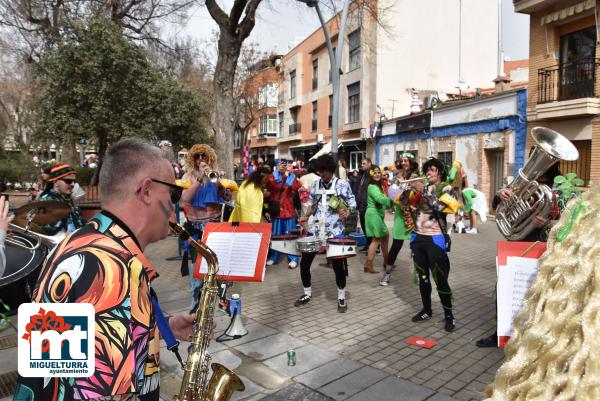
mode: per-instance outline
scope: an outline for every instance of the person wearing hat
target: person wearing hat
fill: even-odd
[[[431,319],[432,315],[431,296],[432,288],[430,276],[434,279],[444,312],[445,330],[451,332],[456,327],[452,309],[452,293],[448,283],[450,264],[447,253],[450,245],[445,224],[446,213],[455,213],[458,208],[458,204],[451,194],[452,187],[445,182],[447,175],[444,164],[436,158],[432,158],[423,164],[422,171],[427,176],[427,184],[420,181],[411,182],[410,185],[417,193],[411,201],[411,205],[415,211],[414,223],[414,230],[410,237],[410,242],[416,274],[418,275],[419,287],[423,306],[421,311],[411,318],[413,322],[420,322]]]
[[[267,180],[266,187],[270,194],[269,205],[269,213],[272,224],[272,235],[284,235],[289,233],[289,231],[295,229],[297,224],[296,220],[297,216],[294,201],[294,195],[302,186],[294,173],[287,171],[287,160],[283,159],[275,159],[276,167]],[[268,266],[279,263],[280,253],[271,249],[270,257],[267,264]],[[294,270],[298,265],[299,257],[294,255],[287,255],[289,268]]]
[[[74,203],[72,197],[74,187],[76,183],[76,173],[74,167],[66,164],[62,164],[54,167],[50,170],[48,181],[53,183],[52,189],[45,191],[39,198],[40,201],[55,201],[67,203],[71,209],[71,213],[65,219],[43,225],[42,227],[47,235],[54,235],[62,231],[72,232],[81,227],[85,224],[81,211]]]

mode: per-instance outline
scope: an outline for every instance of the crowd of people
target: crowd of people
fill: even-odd
[[[273,236],[294,234],[307,241],[299,255],[282,255],[276,250],[270,250],[267,266],[276,266],[285,256],[288,269],[299,268],[303,293],[292,302],[298,308],[312,301],[311,265],[324,242],[348,241],[347,236],[357,228],[350,223],[353,215],[358,220],[366,241],[364,273],[381,274],[378,283],[389,286],[398,255],[405,241],[409,242],[422,305],[412,318],[415,323],[432,319],[432,279],[441,302],[445,331],[456,329],[449,283],[451,243],[449,233],[454,225],[458,232],[477,233],[476,220],[486,218],[474,200],[485,203],[481,193],[469,187],[459,161],[448,166],[436,158],[429,158],[420,166],[414,154],[405,151],[391,167],[380,168],[365,157],[357,174],[349,173],[343,161],[336,161],[329,155],[320,156],[306,166],[290,160],[278,159],[272,164],[254,164],[239,187],[217,171],[217,154],[209,145],[197,144],[189,150],[184,166],[174,162],[170,143],[162,142],[159,148],[140,139],[126,139],[113,144],[107,153],[100,175],[100,197],[102,211],[85,222],[73,198],[77,179],[74,167],[65,164],[43,165],[40,170],[40,191],[33,200],[63,202],[71,211],[66,218],[40,227],[50,236],[62,231],[70,234],[51,253],[42,267],[32,299],[37,302],[89,302],[104,313],[96,315],[96,360],[106,364],[89,378],[20,378],[14,399],[65,401],[77,399],[103,399],[156,401],[159,397],[159,340],[163,330],[169,330],[180,340],[190,340],[195,315],[185,312],[169,317],[166,328],[159,328],[153,315],[156,296],[150,287],[157,274],[143,252],[147,245],[166,238],[169,224],[181,207],[185,216],[185,226],[195,239],[200,239],[208,222],[271,222]],[[563,351],[550,344],[538,347],[539,340],[521,329],[536,325],[552,332],[553,313],[579,312],[591,298],[588,292],[579,291],[580,299],[570,300],[565,291],[555,286],[554,274],[562,274],[575,284],[575,271],[567,260],[571,247],[589,247],[589,241],[578,240],[590,226],[597,228],[594,218],[599,202],[596,194],[587,197],[580,221],[586,226],[571,218],[577,237],[572,235],[562,244],[550,241],[550,255],[542,260],[541,278],[533,288],[529,307],[518,323],[514,342],[510,343],[508,358],[490,391],[492,399],[503,399],[504,395],[515,391],[506,384],[528,376],[530,391],[548,391],[552,386],[539,387],[535,373],[521,362],[544,357],[543,352]],[[346,288],[348,271],[347,258],[327,257],[335,278],[338,313],[347,312]],[[13,217],[4,196],[0,196],[0,277],[5,269],[4,244]],[[553,221],[561,217],[559,210],[549,217],[533,216],[530,222],[536,227],[524,241],[545,241]],[[193,277],[191,264],[183,271],[189,275],[194,311],[199,299],[203,282]],[[550,186],[559,174],[558,165],[553,165],[537,180]],[[501,189],[494,204],[505,202],[513,196],[510,189]],[[580,328],[573,328],[573,335],[580,343],[591,344]],[[478,346],[496,346],[496,333],[477,342]],[[583,360],[588,358],[579,346],[571,346],[569,352]],[[587,277],[594,275],[593,263],[584,262]],[[125,283],[118,291],[106,291],[108,284]],[[385,218],[388,212],[393,212],[393,227],[389,228]],[[545,293],[545,285],[550,286],[558,301]],[[382,258],[381,271],[374,265],[378,253]],[[562,254],[560,263],[553,261],[551,252]],[[467,216],[471,225],[467,230],[460,225]],[[552,305],[552,314],[541,308],[542,304]],[[561,311],[570,302],[573,308]],[[227,205],[234,205],[229,214]]]

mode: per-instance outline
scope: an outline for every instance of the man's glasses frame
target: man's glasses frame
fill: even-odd
[[[170,183],[159,180],[158,179],[150,178],[151,181],[157,183],[171,187],[170,188],[170,199],[173,204],[174,204],[178,203],[181,198],[182,192],[183,192],[183,188],[175,184]],[[135,192],[138,193],[141,191],[141,188],[140,188]]]
[[[75,179],[69,179],[62,178],[58,179],[60,180],[67,184],[68,185],[73,185],[78,181]]]

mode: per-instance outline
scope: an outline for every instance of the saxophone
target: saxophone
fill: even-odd
[[[213,373],[209,381],[209,365],[211,358],[207,351],[210,341],[215,305],[218,298],[218,287],[216,279],[217,269],[217,257],[213,251],[203,243],[195,241],[184,228],[172,222],[169,222],[170,230],[183,240],[187,240],[206,261],[208,266],[208,271],[204,278],[204,285],[196,314],[195,327],[194,333],[185,367],[179,395],[175,396],[174,401],[228,401],[235,391],[245,391],[245,386],[241,380],[233,371],[218,363],[211,363]]]

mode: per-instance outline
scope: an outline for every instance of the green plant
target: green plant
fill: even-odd
[[[91,185],[92,179],[94,175],[95,171],[96,170],[86,166],[87,167],[80,167],[76,168],[76,174],[77,182],[78,182],[80,186],[86,186]]]
[[[565,206],[563,213],[569,213],[569,218],[564,225],[558,228],[556,236],[556,241],[561,242],[568,236],[572,229],[574,223],[577,217],[586,209],[580,196],[581,192],[580,186],[584,184],[583,180],[577,177],[575,173],[567,173],[566,176],[556,176],[553,183],[559,184],[557,188],[559,192],[559,201],[566,205],[569,200],[575,197],[578,198],[572,207]]]

